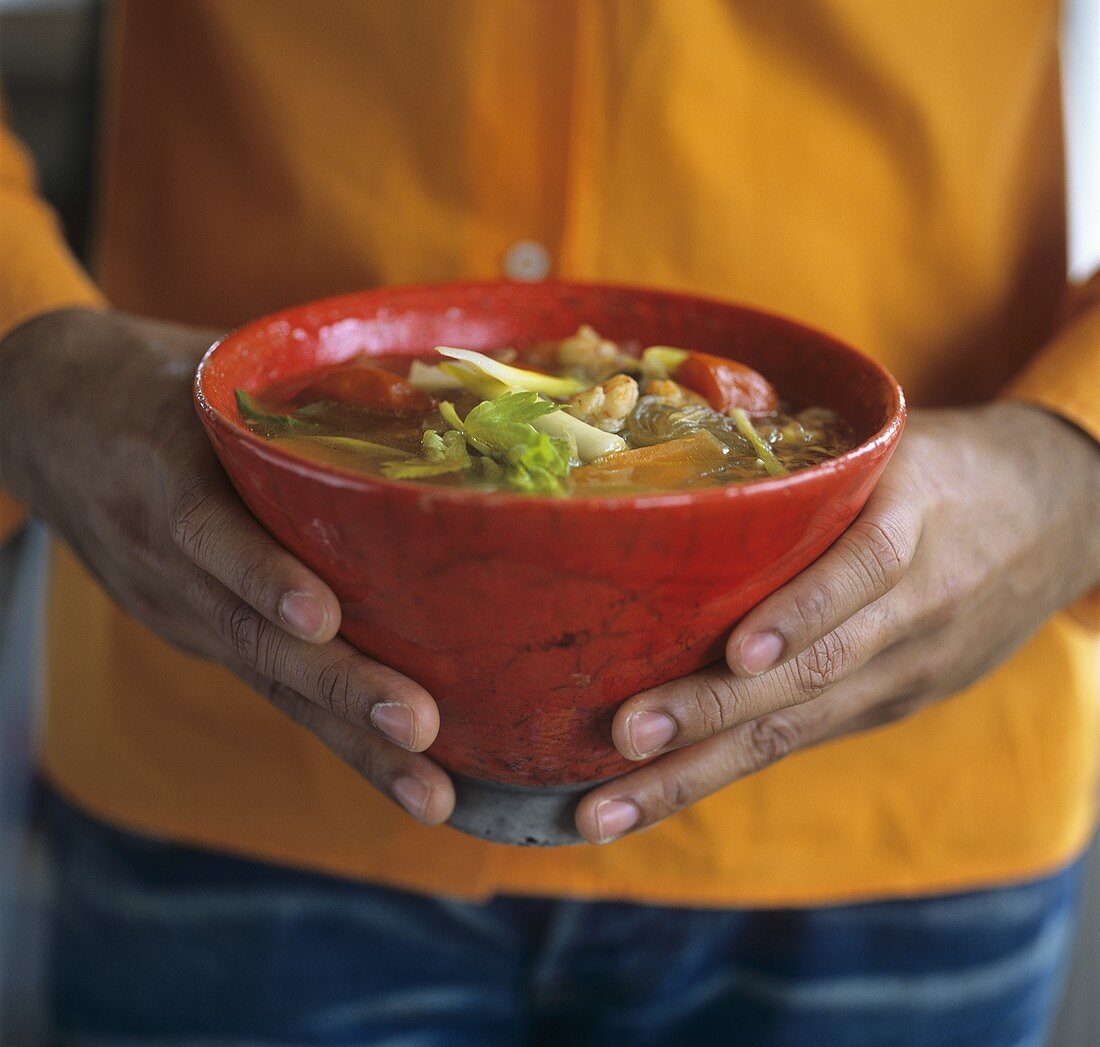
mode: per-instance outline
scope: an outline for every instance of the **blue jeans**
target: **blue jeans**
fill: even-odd
[[[493,1047],[497,1045],[746,1045],[750,1047],[951,1047],[1040,1047],[1057,1001],[1071,942],[1081,863],[1048,878],[1016,886],[929,898],[811,909],[707,910],[501,896],[481,905],[353,883],[145,839],[110,828],[52,797],[47,802],[47,820],[58,872],[50,987],[54,1043],[110,1045],[351,1044],[378,1047]]]

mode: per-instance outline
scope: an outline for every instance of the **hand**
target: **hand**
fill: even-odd
[[[86,310],[51,312],[21,326],[0,342],[0,485],[24,501],[68,542],[120,606],[177,647],[225,666],[320,738],[330,749],[423,822],[438,824],[450,816],[455,797],[448,775],[420,752],[433,742],[440,722],[434,701],[418,684],[360,654],[337,636],[341,613],[337,599],[327,585],[273,540],[250,515],[226,480],[191,406],[191,384],[197,361],[215,336],[197,329]]]
[[[650,825],[800,748],[899,719],[974,682],[1007,658],[1052,614],[1100,581],[1100,446],[1068,423],[1035,407],[1008,402],[968,410],[914,412],[896,454],[858,519],[821,558],[751,611],[730,634],[725,663],[658,687],[624,702],[613,723],[613,739],[621,754],[633,760],[667,752],[652,763],[591,792],[578,807],[577,828],[595,843]]]

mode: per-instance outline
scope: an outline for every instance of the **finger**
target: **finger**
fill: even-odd
[[[946,693],[941,684],[943,658],[935,643],[924,639],[897,643],[873,659],[858,672],[817,699],[762,716],[688,748],[677,750],[588,794],[577,807],[577,829],[591,842],[602,843],[653,825],[735,781],[764,769],[790,754],[839,737],[894,722],[914,712]]]
[[[821,637],[835,630],[859,610],[883,597],[901,581],[913,559],[920,536],[922,518],[917,507],[889,492],[875,492],[856,521],[817,561],[761,603],[736,626],[726,645],[726,659],[732,673],[743,678],[754,677],[799,654]]]
[[[260,528],[223,478],[206,470],[179,484],[172,497],[170,515],[174,540],[184,555],[275,624],[306,641],[320,644],[332,639],[339,629],[341,612],[335,593],[318,577]]]
[[[318,737],[331,751],[414,817],[428,825],[442,824],[451,816],[455,801],[453,786],[448,775],[429,758],[389,745],[375,734],[360,729],[282,685],[263,678],[240,665],[237,672],[278,708]]]
[[[669,754],[590,793],[579,803],[575,821],[579,832],[592,843],[607,843],[631,831],[649,827],[731,782],[770,765],[795,750],[810,744],[827,733],[816,702],[767,715],[687,748]]]
[[[862,610],[837,629],[820,638],[793,659],[760,676],[745,679],[734,675],[722,664],[635,695],[618,709],[612,725],[612,739],[620,753],[631,760],[648,758],[660,752],[689,745],[779,710],[799,706],[817,697],[855,673],[891,641],[895,608],[883,601]]]
[[[194,581],[197,603],[220,641],[225,665],[244,665],[250,674],[279,683],[349,724],[372,729],[409,751],[423,751],[434,741],[440,725],[437,704],[423,687],[400,673],[364,655],[339,637],[324,644],[306,643],[278,627],[209,576],[197,572]]]

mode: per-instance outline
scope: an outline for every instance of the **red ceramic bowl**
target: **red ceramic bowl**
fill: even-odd
[[[820,555],[860,511],[899,439],[905,415],[901,390],[884,367],[831,337],[787,320],[725,302],[651,290],[567,283],[467,283],[368,291],[289,309],[244,326],[210,348],[197,373],[196,405],[218,456],[244,501],[273,535],[330,584],[343,604],[343,634],[362,651],[420,681],[438,701],[443,726],[431,752],[443,766],[478,779],[524,786],[558,786],[605,779],[628,769],[609,743],[612,717],[622,699],[720,658],[729,629],[749,609]],[[737,358],[764,373],[786,397],[835,409],[854,427],[860,444],[839,458],[786,477],[689,493],[557,499],[392,482],[303,460],[250,433],[242,423],[232,394],[359,354],[422,354],[440,343],[487,350],[570,335],[582,322],[615,340],[682,346]]]

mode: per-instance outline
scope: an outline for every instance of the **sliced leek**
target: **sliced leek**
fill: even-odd
[[[482,372],[465,364],[449,363],[440,364],[440,370],[455,380],[459,388],[464,387],[482,399],[494,399],[511,390],[510,386],[486,375]]]
[[[587,388],[590,384],[574,378],[553,376],[508,365],[479,352],[439,345],[436,350],[439,354],[450,359],[457,360],[474,368],[508,387],[540,393],[554,399],[566,399]]]
[[[413,360],[407,378],[409,384],[428,393],[437,393],[457,390],[463,388],[463,383],[453,374],[448,373],[447,368],[436,365],[428,365],[419,360]]]
[[[788,472],[784,465],[778,460],[769,444],[758,433],[745,411],[740,408],[732,408],[729,412],[730,417],[734,420],[738,431],[750,442],[759,459],[770,476],[785,476]]]

